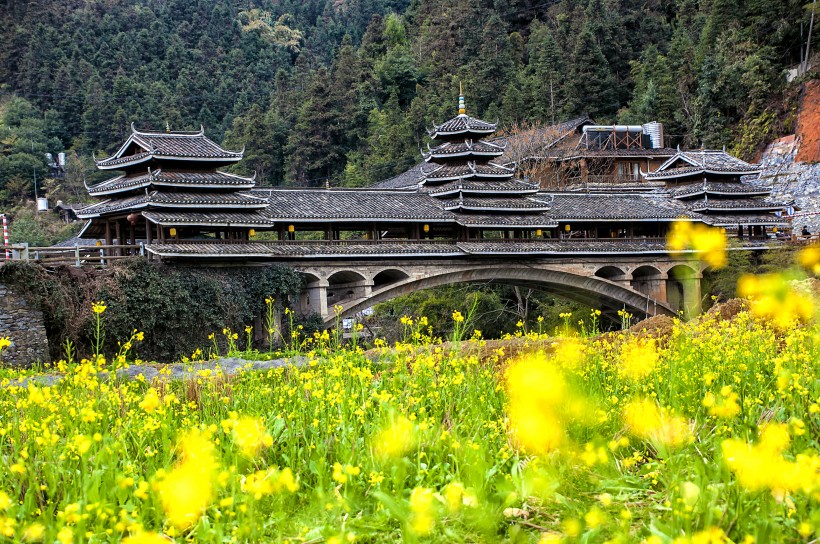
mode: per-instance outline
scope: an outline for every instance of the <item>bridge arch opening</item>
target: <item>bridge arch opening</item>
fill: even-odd
[[[392,284],[408,279],[409,275],[402,271],[397,269],[386,269],[376,274],[373,278],[373,289],[376,290],[380,289]]]
[[[631,288],[653,299],[665,301],[665,297],[666,293],[663,284],[663,277],[661,272],[653,266],[644,265],[635,269],[632,273]]]
[[[356,300],[346,300],[342,303],[344,315],[352,315],[376,304],[404,295],[429,288],[462,283],[486,284],[491,283],[505,284],[534,289],[578,302],[590,307],[600,309],[605,314],[616,319],[618,309],[626,308],[635,315],[653,315],[657,313],[674,314],[663,301],[651,300],[647,295],[634,290],[625,285],[613,283],[594,276],[584,276],[559,270],[534,268],[519,266],[506,266],[499,268],[491,267],[456,270],[428,276],[416,280],[401,282],[393,286],[388,286],[366,297]],[[332,324],[332,318],[328,317],[326,324]],[[660,272],[653,268],[658,277]]]
[[[597,270],[594,275],[611,281],[619,281],[625,279],[626,276],[624,271],[617,267],[608,265]]]
[[[370,294],[370,286],[365,277],[358,272],[351,270],[342,270],[334,273],[328,277],[327,296],[327,301],[328,309],[344,301],[361,298]]]

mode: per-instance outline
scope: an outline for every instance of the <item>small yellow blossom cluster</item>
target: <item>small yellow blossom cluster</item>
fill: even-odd
[[[272,468],[267,470],[258,471],[243,478],[241,488],[243,492],[253,495],[256,500],[260,499],[264,496],[275,494],[283,492],[294,493],[299,489],[299,485],[290,468],[286,468],[282,470]]]
[[[712,393],[707,393],[702,402],[703,406],[707,408],[709,415],[727,419],[735,417],[742,410],[738,402],[738,394],[732,390],[732,386],[727,385],[722,387],[718,397]]]
[[[333,480],[341,484],[346,484],[350,477],[355,477],[360,475],[361,471],[360,467],[348,465],[343,465],[337,462],[333,466],[333,472],[332,476]]]
[[[249,416],[244,416],[240,417],[237,412],[231,412],[228,419],[222,421],[221,426],[225,432],[230,431],[234,442],[244,456],[251,458],[255,457],[264,448],[270,447],[273,443],[273,438],[271,434],[266,431],[263,418],[256,418]]]
[[[178,529],[185,529],[196,523],[212,501],[214,493],[214,474],[217,464],[214,454],[214,447],[209,431],[194,429],[182,435],[178,445],[181,453],[179,463],[168,473],[160,472],[156,486],[160,501],[170,524]]]
[[[820,276],[820,244],[813,244],[801,251],[798,255],[798,261],[801,266],[816,276]]]
[[[383,460],[397,459],[401,457],[412,449],[416,443],[416,430],[414,424],[407,418],[403,416],[397,416],[392,419],[387,426],[380,431],[373,437],[372,446],[377,457]]]
[[[659,358],[656,343],[652,338],[647,340],[632,340],[627,342],[621,347],[619,361],[619,373],[630,380],[637,381],[641,380],[652,374],[657,364]]]
[[[795,283],[782,274],[776,273],[757,275],[746,275],[740,278],[738,285],[738,295],[747,298],[751,301],[751,309],[755,316],[771,323],[777,328],[783,330],[794,327],[797,322],[807,322],[812,318],[814,311],[814,304],[811,296],[797,288]]]
[[[542,353],[537,355],[525,357],[512,364],[507,370],[506,381],[509,400],[508,409],[513,435],[521,446],[528,452],[536,454],[545,454],[558,448],[564,440],[564,410],[569,394],[568,387],[563,374],[557,366]]]
[[[674,222],[667,237],[667,246],[670,252],[694,251],[697,257],[713,268],[723,268],[727,263],[726,247],[727,243],[725,232],[721,229],[708,226],[684,220]]]
[[[721,446],[724,462],[735,475],[740,485],[751,491],[769,489],[777,496],[798,491],[810,494],[820,489],[820,458],[816,453],[808,454],[798,454],[793,462],[787,460],[782,456],[790,441],[788,426],[784,424],[768,424],[761,431],[757,444],[750,444],[742,440],[730,439],[724,440]]]
[[[623,418],[630,432],[641,438],[666,447],[677,447],[688,443],[693,439],[691,424],[683,417],[670,414],[667,409],[659,407],[655,401],[648,399],[641,399],[630,402],[624,409]]]

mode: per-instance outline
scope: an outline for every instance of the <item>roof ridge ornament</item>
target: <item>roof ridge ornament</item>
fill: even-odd
[[[458,111],[459,115],[466,115],[466,109],[465,102],[463,94],[462,82],[460,80],[459,85],[459,90]]]

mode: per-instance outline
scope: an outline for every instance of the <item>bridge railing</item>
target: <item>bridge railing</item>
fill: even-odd
[[[598,242],[650,242],[655,243],[665,241],[664,237],[598,238],[584,237],[562,237],[504,238],[492,238],[461,240],[451,238],[427,239],[384,238],[375,240],[370,239],[348,240],[305,239],[289,240],[252,240],[248,242],[239,242],[228,240],[210,240],[206,239],[182,240],[175,240],[167,242],[173,244],[222,244],[249,243],[269,245],[368,245],[393,244],[399,243],[406,244],[455,244],[463,242],[478,243],[524,243],[547,242],[575,242],[579,241]],[[161,245],[163,243],[155,241],[153,244]]]
[[[145,256],[145,248],[143,243],[132,245],[79,245],[60,247],[36,247],[25,244],[12,245],[5,248],[8,252],[8,257],[5,261],[27,261],[49,266],[64,265],[70,265],[79,267],[91,265],[104,266],[114,261],[131,258],[135,256]]]

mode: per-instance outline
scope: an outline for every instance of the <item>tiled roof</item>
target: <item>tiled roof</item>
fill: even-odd
[[[695,150],[691,151],[679,151],[662,165],[654,172],[646,174],[646,179],[669,179],[706,173],[711,174],[718,174],[743,175],[759,173],[761,169],[757,166],[748,163],[730,155],[724,151],[710,150]]]
[[[228,162],[235,162],[242,158],[243,153],[226,150],[205,136],[203,130],[196,132],[177,132],[139,131],[132,125],[132,132],[128,139],[115,154],[110,157],[97,161],[97,167],[106,169],[128,164],[138,163],[152,157],[187,159],[214,160],[222,160]],[[136,144],[142,151],[133,155],[123,155],[132,144]]]
[[[549,211],[542,212],[530,212],[525,214],[517,213],[500,214],[498,213],[485,213],[475,212],[455,214],[457,224],[469,227],[499,228],[539,228],[546,229],[558,227],[558,223],[552,218]]]
[[[82,209],[77,212],[78,218],[83,219],[117,211],[126,210],[133,208],[141,208],[146,207],[151,195],[143,194],[120,199],[111,199],[93,204]]]
[[[465,181],[460,180],[439,186],[429,188],[429,194],[437,197],[459,193],[470,194],[480,194],[484,193],[497,194],[531,194],[536,193],[539,189],[538,184],[530,183],[518,180],[478,181]]]
[[[578,148],[558,155],[557,158],[566,159],[570,159],[586,157],[599,158],[628,158],[632,157],[641,158],[655,158],[659,159],[671,157],[676,153],[676,149],[666,148],[642,148],[620,149],[595,149]]]
[[[433,131],[430,131],[430,135],[434,139],[445,136],[467,133],[490,134],[496,131],[496,124],[484,121],[468,116],[465,114],[461,114],[439,125],[436,125]]]
[[[139,195],[118,199],[110,199],[84,208],[78,212],[78,217],[85,218],[131,209],[140,209],[154,207],[214,208],[236,208],[261,209],[266,206],[266,201],[241,193],[214,193],[164,192],[154,191],[146,195]]]
[[[423,179],[422,168],[426,163],[422,162],[402,173],[377,183],[371,186],[372,189],[416,189]]]
[[[656,220],[671,220],[682,216],[695,217],[683,204],[662,195],[648,195],[644,194],[626,195],[589,194],[569,193],[550,193],[555,195],[552,206],[551,215],[558,220]]]
[[[700,200],[692,202],[687,202],[691,207],[692,210],[700,212],[710,210],[765,210],[776,211],[784,209],[786,206],[782,204],[770,202],[760,199],[719,199],[714,198],[706,200]]]
[[[623,182],[603,183],[597,182],[577,183],[567,186],[565,190],[573,192],[594,193],[610,194],[615,193],[650,192],[662,192],[666,187],[665,182],[647,182],[643,181],[639,182],[623,181]]]
[[[215,171],[207,172],[195,172],[167,171],[160,169],[135,175],[119,176],[88,188],[89,195],[100,195],[111,194],[133,190],[154,185],[205,188],[230,188],[237,189],[252,188],[255,184],[254,179],[242,177],[237,175]]]
[[[264,226],[270,223],[269,219],[260,211],[234,212],[210,212],[188,211],[143,211],[142,215],[154,223],[165,226]]]
[[[465,141],[463,142],[446,142],[436,147],[431,149],[429,153],[425,154],[425,158],[428,162],[432,159],[475,156],[496,157],[502,155],[505,148],[495,144],[479,141],[475,142]]]
[[[786,228],[791,227],[791,221],[782,217],[777,217],[775,214],[764,213],[760,214],[754,214],[730,215],[724,214],[708,216],[708,215],[702,216],[705,223],[713,226],[728,227],[735,227],[739,225],[747,226],[752,225],[764,225],[773,227]]]
[[[676,198],[683,198],[705,194],[718,195],[736,195],[740,194],[751,195],[765,195],[771,193],[771,188],[753,185],[747,183],[707,182],[705,187],[703,183],[694,183],[670,188],[669,190],[671,195]]]
[[[408,220],[453,221],[453,215],[445,211],[435,199],[424,193],[413,192],[361,190],[307,190],[271,189],[267,190],[255,189],[250,194],[268,197],[269,205],[264,213],[274,221],[283,220],[294,221],[346,220],[352,222],[365,220],[398,221]]]
[[[465,164],[453,165],[441,165],[429,170],[421,169],[426,181],[444,181],[475,178],[506,178],[514,176],[514,170],[510,168],[504,167],[493,163],[479,164],[471,161]]]
[[[547,198],[543,199],[527,198],[461,198],[443,201],[444,210],[498,211],[502,211],[514,213],[524,213],[534,211],[546,211],[550,209],[551,199]]]

